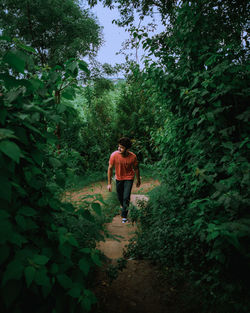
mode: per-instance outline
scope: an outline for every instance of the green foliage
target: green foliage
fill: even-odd
[[[96,21],[88,10],[81,8],[78,1],[68,0],[62,2],[55,0],[48,0],[42,1],[38,0],[32,1],[28,0],[23,3],[17,0],[2,0],[0,14],[0,27],[4,34],[13,38],[17,37],[21,40],[30,45],[38,52],[37,57],[42,65],[48,64],[51,66],[62,65],[66,59],[82,57],[88,55],[94,55],[101,43],[100,28]],[[85,71],[84,62],[79,66],[81,70]],[[18,67],[22,66],[22,62],[18,62]],[[14,56],[7,55],[10,60]],[[14,62],[17,62],[17,58],[14,58]]]
[[[119,201],[117,196],[116,191],[111,191],[113,192],[109,193],[108,197],[105,201],[105,203],[103,207],[103,211],[106,218],[106,222],[111,222],[114,216],[121,214],[121,210]],[[113,190],[115,190],[115,186],[112,186]]]
[[[155,154],[150,139],[149,141],[151,131],[156,127],[155,122],[151,120],[154,113],[154,106],[157,101],[153,96],[152,98],[151,90],[145,82],[144,74],[140,72],[139,68],[136,64],[131,64],[130,69],[131,71],[126,80],[126,84],[122,85],[120,95],[117,101],[116,108],[116,113],[117,117],[115,127],[118,133],[117,137],[127,136],[132,138],[133,144],[132,150],[137,154],[138,160],[145,163],[149,163],[158,158]]]
[[[0,165],[1,171],[0,178],[1,184],[0,201],[1,205],[0,214],[1,285],[0,290],[0,312],[28,312],[32,311],[41,312],[87,312],[96,300],[89,288],[91,273],[94,268],[101,265],[99,254],[95,247],[95,241],[103,238],[100,234],[102,227],[100,220],[101,211],[98,203],[92,205],[96,214],[89,210],[76,210],[71,204],[61,203],[58,199],[57,194],[64,186],[67,173],[67,163],[58,153],[57,142],[59,138],[55,135],[55,131],[75,116],[75,112],[67,102],[60,103],[63,90],[67,90],[70,83],[72,89],[78,69],[80,63],[74,60],[70,60],[60,67],[49,69],[38,69],[30,52],[31,48],[8,41],[11,48],[5,52],[1,60],[0,71],[1,86],[0,95]],[[65,99],[75,93],[71,90]]]
[[[86,175],[86,172],[106,171],[110,152],[114,149],[114,145],[116,145],[117,137],[115,127],[115,98],[119,92],[119,88],[116,88],[111,81],[102,77],[96,77],[96,78],[89,80],[87,86],[79,89],[75,99],[72,103],[78,113],[76,117],[61,130],[61,143],[62,147],[66,145],[68,149],[63,149],[64,155],[68,155],[74,164],[72,164],[75,168],[74,173],[81,176]],[[77,157],[71,157],[72,151]]]
[[[204,294],[204,311],[212,309],[219,312],[249,312],[249,243],[250,239],[249,226],[250,217],[247,209],[249,202],[249,162],[248,158],[249,140],[249,112],[248,101],[249,97],[248,76],[248,43],[244,34],[247,26],[247,2],[217,1],[194,1],[185,2],[168,1],[164,7],[162,0],[158,4],[163,20],[169,19],[169,23],[163,33],[150,39],[145,35],[143,46],[159,58],[159,62],[146,62],[144,71],[139,72],[135,67],[131,74],[137,93],[132,93],[133,88],[129,85],[124,88],[125,102],[121,103],[120,121],[126,121],[128,116],[133,117],[131,108],[139,112],[137,104],[142,102],[135,96],[147,90],[152,94],[150,100],[146,99],[145,103],[152,103],[149,115],[152,121],[145,124],[150,128],[145,138],[154,149],[159,161],[157,165],[163,181],[163,185],[155,190],[149,203],[135,218],[140,220],[141,228],[133,253],[188,273],[190,278]],[[135,6],[142,13],[150,12],[153,1],[138,1]],[[136,135],[142,130],[138,114],[135,120],[137,124]],[[139,76],[143,78],[143,85],[137,84]],[[124,10],[124,20],[128,17],[129,10]]]

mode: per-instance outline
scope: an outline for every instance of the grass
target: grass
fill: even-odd
[[[94,172],[86,172],[84,175],[80,176],[73,176],[68,179],[66,183],[66,188],[69,190],[76,190],[80,189],[97,182],[106,180],[107,178],[107,172],[101,171],[98,171]]]

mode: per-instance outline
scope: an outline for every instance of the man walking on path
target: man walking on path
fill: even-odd
[[[134,179],[135,174],[137,178],[136,186],[139,187],[141,183],[140,181],[140,177],[138,161],[136,155],[132,152],[128,150],[132,147],[132,143],[130,139],[126,137],[122,137],[118,142],[118,150],[112,153],[110,157],[108,171],[108,185],[107,187],[110,193],[112,189],[111,178],[112,180],[113,169],[115,166],[116,189],[119,201],[122,207],[122,223],[127,223],[128,208],[130,201],[130,197]]]

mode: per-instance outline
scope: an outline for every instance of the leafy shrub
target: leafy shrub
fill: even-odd
[[[249,224],[250,218],[248,210],[249,202],[249,121],[248,55],[246,39],[241,36],[246,29],[246,14],[247,4],[243,1],[239,6],[226,0],[221,7],[220,1],[193,1],[174,3],[175,10],[166,9],[166,14],[170,20],[165,32],[152,39],[145,38],[144,45],[160,58],[159,63],[148,64],[144,72],[145,84],[151,84],[151,94],[155,93],[161,101],[156,102],[154,108],[154,124],[160,126],[151,130],[150,135],[155,146],[155,150],[161,159],[156,165],[163,179],[163,185],[155,190],[147,207],[142,210],[140,219],[142,228],[133,252],[166,265],[185,270],[190,279],[199,287],[207,300],[204,310],[223,312],[248,312],[250,307],[249,300],[249,243],[250,239]],[[232,36],[226,34],[229,27],[232,31]],[[239,10],[243,13],[238,17],[235,10]]]
[[[65,178],[64,163],[57,153],[57,138],[54,132],[57,125],[64,122],[58,98],[59,91],[56,87],[74,80],[77,74],[77,68],[82,64],[72,60],[66,63],[64,68],[45,69],[41,72],[35,67],[32,55],[35,51],[30,47],[20,45],[16,47],[9,41],[10,49],[2,56],[0,69],[1,90],[0,101],[0,162],[1,172],[0,176],[1,186],[0,233],[1,267],[0,308],[1,312],[86,312],[96,300],[89,287],[89,276],[93,268],[101,265],[99,254],[94,247],[94,241],[100,238],[98,234],[102,228],[95,216],[88,210],[76,212],[72,205],[61,203],[56,196],[60,186],[64,186]],[[93,204],[97,211],[99,207]]]

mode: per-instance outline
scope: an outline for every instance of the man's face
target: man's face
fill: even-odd
[[[124,146],[119,144],[118,146],[118,150],[120,154],[125,154],[126,152],[126,147],[124,147]]]

